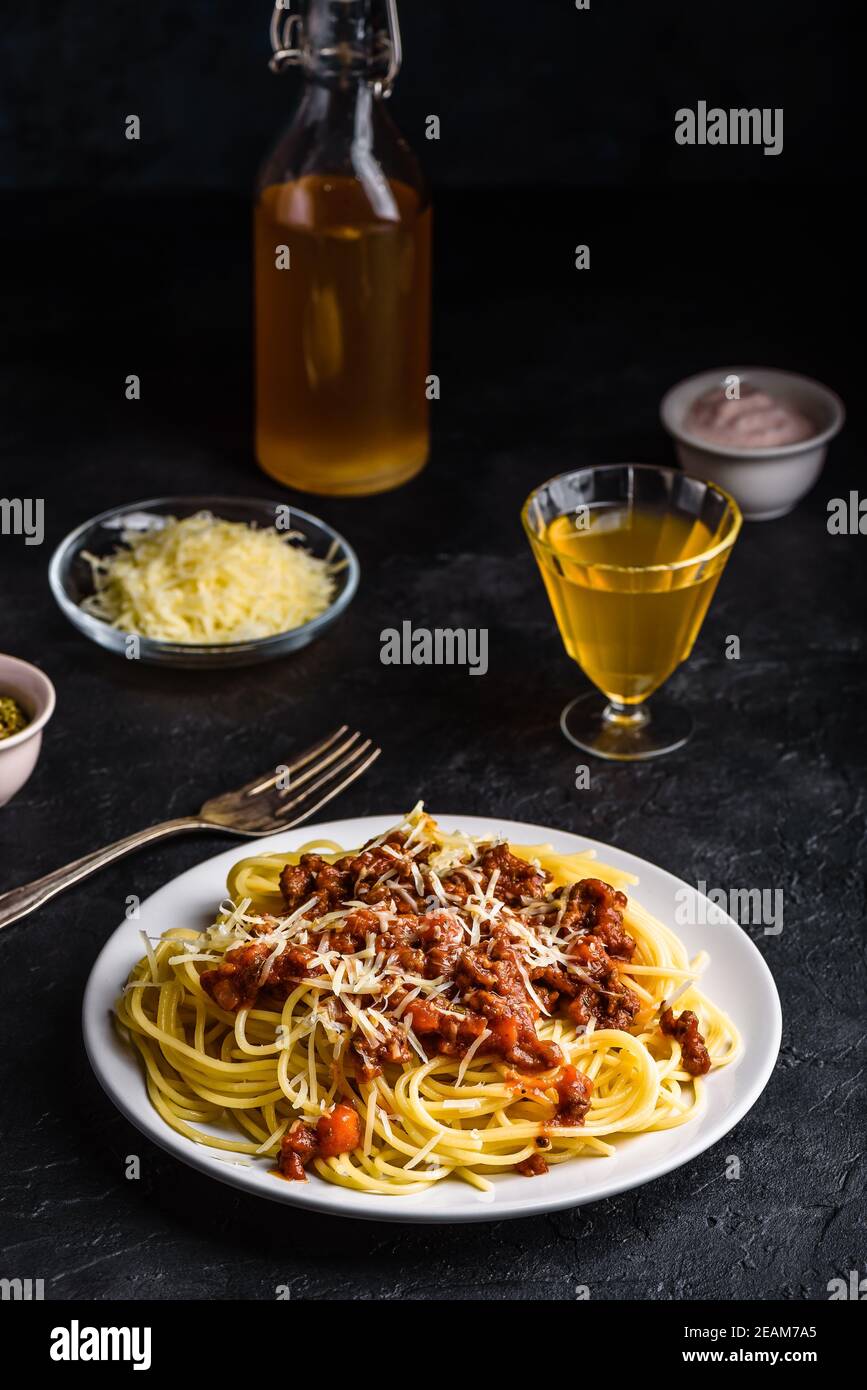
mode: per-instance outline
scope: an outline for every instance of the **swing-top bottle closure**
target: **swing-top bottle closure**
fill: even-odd
[[[379,27],[370,33],[370,0],[294,0],[301,8],[298,13],[288,13],[293,0],[276,0],[270,26],[270,36],[273,53],[268,66],[277,74],[289,67],[302,67],[310,77],[366,81],[376,96],[389,97],[401,65],[402,53],[397,0],[383,0],[386,28]]]

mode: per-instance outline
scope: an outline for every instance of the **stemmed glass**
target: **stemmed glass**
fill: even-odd
[[[522,518],[567,651],[598,689],[572,700],[561,713],[562,732],[578,747],[604,758],[636,761],[669,752],[686,742],[693,724],[687,711],[664,697],[648,703],[648,698],[690,653],[743,520],[734,499],[717,486],[669,468],[626,464],[584,468],[555,477],[534,491],[523,506]]]

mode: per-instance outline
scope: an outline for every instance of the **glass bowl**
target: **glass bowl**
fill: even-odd
[[[123,530],[150,529],[158,518],[184,518],[206,509],[222,520],[251,523],[263,528],[274,528],[279,510],[290,513],[289,528],[303,537],[303,544],[314,556],[341,565],[335,574],[336,594],[328,610],[297,628],[262,638],[219,644],[188,644],[140,636],[138,660],[163,666],[213,668],[256,664],[294,652],[316,639],[345,611],[357,591],[360,569],[356,553],[344,538],[322,520],[285,503],[263,500],[201,496],[160,498],[129,504],[106,511],[73,530],[56,549],[49,564],[49,584],[60,609],[78,630],[104,648],[126,657],[128,634],[83,610],[79,604],[94,591],[91,568],[84,556],[85,551],[101,557],[112,553],[120,546]]]

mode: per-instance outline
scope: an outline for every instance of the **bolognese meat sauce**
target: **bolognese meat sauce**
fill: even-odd
[[[480,844],[468,863],[451,864],[439,875],[431,862],[436,845],[411,845],[405,832],[397,831],[333,862],[311,852],[281,871],[280,888],[294,927],[291,943],[256,938],[227,952],[221,964],[202,973],[201,984],[221,1009],[231,1013],[264,1001],[279,1004],[301,983],[334,976],[340,961],[369,961],[369,1001],[356,992],[354,1004],[374,1006],[385,1027],[359,1032],[338,991],[321,996],[332,1020],[349,1032],[348,1059],[359,1081],[371,1082],[386,1065],[408,1063],[419,1050],[429,1057],[493,1056],[556,1092],[558,1099],[550,1125],[571,1127],[583,1124],[593,1088],[588,1078],[567,1063],[559,1045],[538,1036],[537,1023],[543,1017],[561,1015],[579,1027],[630,1029],[640,1006],[638,996],[623,983],[619,967],[632,959],[636,943],[623,927],[626,896],[601,880],[589,877],[560,890],[550,888],[550,875],[503,844]],[[349,1152],[360,1144],[360,1121],[353,1107],[340,1103],[315,1128],[297,1124],[283,1137],[279,1166],[285,1176],[299,1178],[311,1156]],[[679,1040],[685,1068],[696,1076],[711,1065],[695,1015],[687,1011],[676,1018],[670,1009],[662,1016],[662,1030]],[[541,1171],[544,1163],[536,1154],[519,1167],[529,1176]]]
[[[661,1015],[660,1026],[663,1033],[674,1038],[680,1043],[682,1060],[686,1071],[693,1075],[706,1074],[710,1069],[711,1063],[710,1056],[703,1037],[699,1031],[699,1021],[694,1012],[685,1009],[678,1017],[669,1006]]]
[[[351,1152],[361,1145],[361,1125],[357,1111],[349,1104],[341,1103],[319,1117],[315,1128],[297,1121],[282,1139],[280,1153],[278,1157],[278,1171],[285,1177],[292,1180],[305,1180],[305,1167],[316,1156],[328,1158]]]

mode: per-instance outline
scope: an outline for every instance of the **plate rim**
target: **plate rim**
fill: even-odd
[[[183,1137],[166,1124],[151,1103],[137,1057],[133,1058],[139,1075],[138,1101],[145,1106],[138,1109],[113,1083],[103,1065],[99,1023],[101,1012],[94,1000],[102,984],[103,963],[120,934],[129,930],[129,920],[125,917],[103,943],[90,968],[82,999],[81,1024],[87,1061],[108,1100],[139,1133],[180,1162],[236,1190],[286,1206],[335,1217],[414,1224],[455,1224],[525,1218],[583,1207],[644,1186],[688,1164],[722,1140],[749,1113],[767,1087],[775,1069],[782,1041],[782,1007],[773,973],[752,938],[731,916],[713,905],[726,927],[739,932],[772,1006],[768,1043],[757,1076],[707,1136],[698,1134],[680,1150],[651,1162],[646,1175],[622,1174],[605,1184],[605,1191],[589,1196],[579,1190],[546,1198],[541,1191],[538,1197],[492,1201],[476,1200],[472,1206],[425,1210],[421,1205],[427,1193],[402,1198],[358,1192],[325,1182],[285,1183],[273,1180],[274,1191],[245,1181],[246,1165],[234,1167],[230,1159],[219,1159],[205,1146]],[[461,827],[472,821],[506,833],[517,827],[547,836],[565,836],[602,854],[611,851],[640,867],[709,901],[702,893],[672,872],[617,846],[566,830],[498,817],[436,813],[435,820]],[[262,850],[290,835],[302,843],[322,832],[323,838],[339,838],[339,827],[364,825],[371,836],[397,823],[405,816],[405,812],[394,815],[365,815],[304,825],[255,842]],[[143,909],[153,898],[202,868],[230,854],[242,855],[244,844],[205,857],[165,882],[139,904]]]

